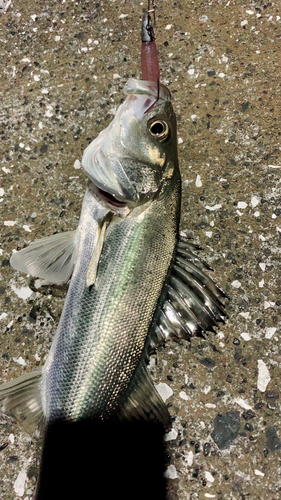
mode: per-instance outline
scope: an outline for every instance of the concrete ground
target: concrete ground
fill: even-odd
[[[166,471],[169,499],[257,499],[277,500],[281,498],[280,462],[281,456],[280,399],[281,351],[279,346],[281,301],[280,246],[281,228],[280,149],[280,29],[281,7],[279,2],[229,0],[168,2],[159,0],[156,31],[162,80],[171,90],[178,121],[179,159],[183,183],[181,230],[204,248],[201,254],[215,270],[213,277],[232,297],[227,306],[229,320],[206,339],[169,343],[153,357],[150,364],[155,382],[166,395],[174,429],[169,433]],[[123,96],[122,89],[128,77],[140,77],[140,19],[143,6],[136,2],[42,1],[0,1],[1,147],[1,215],[0,326],[1,381],[9,380],[44,363],[61,313],[67,287],[36,288],[33,280],[13,270],[8,263],[12,252],[37,238],[76,228],[86,184],[79,162],[86,146],[110,121]],[[35,487],[41,446],[22,432],[12,419],[1,417],[0,468],[0,496],[2,500],[18,499],[31,500]]]

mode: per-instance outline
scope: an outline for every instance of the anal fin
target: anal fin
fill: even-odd
[[[170,416],[166,406],[153,384],[151,377],[147,369],[144,360],[138,369],[131,382],[125,401],[122,404],[118,416],[120,420],[138,420],[153,421],[162,423],[166,429],[170,429]]]

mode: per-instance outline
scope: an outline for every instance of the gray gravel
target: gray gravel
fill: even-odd
[[[226,324],[205,339],[169,343],[152,357],[150,365],[155,384],[166,384],[167,402],[173,421],[173,429],[167,437],[168,451],[166,469],[169,499],[281,499],[280,466],[280,321],[281,301],[280,248],[281,225],[280,154],[280,6],[278,2],[232,0],[228,2],[199,1],[170,3],[159,0],[156,32],[162,80],[171,90],[178,119],[179,156],[183,183],[181,230],[204,248],[200,255],[215,269],[213,277],[231,296]],[[0,2],[1,80],[0,134],[2,147],[0,198],[1,202],[0,329],[1,381],[5,382],[44,363],[61,313],[67,287],[40,287],[40,283],[16,272],[9,265],[10,254],[34,239],[76,228],[86,184],[79,162],[86,146],[106,126],[123,98],[122,89],[129,76],[140,77],[139,37],[141,6],[135,2],[104,2],[38,1],[4,2]],[[1,420],[0,462],[1,466],[0,497],[4,500],[19,498],[31,500],[36,483],[40,445],[24,434],[13,420],[3,416]]]

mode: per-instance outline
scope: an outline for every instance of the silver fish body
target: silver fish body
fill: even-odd
[[[134,209],[128,217],[115,220],[109,227],[107,231],[95,284],[91,287],[86,287],[86,273],[93,249],[94,237],[86,232],[81,231],[81,250],[74,272],[55,340],[43,371],[42,384],[42,393],[46,402],[45,412],[48,420],[63,418],[74,420],[91,416],[104,418],[119,409],[127,394],[132,380],[145,350],[145,346],[173,255],[177,237],[179,214],[180,188],[179,175],[175,175],[172,182],[168,183],[156,199],[150,203]],[[88,211],[86,228],[96,223]],[[93,197],[90,204],[95,202]]]
[[[118,412],[128,394],[130,385],[145,353],[146,343],[169,268],[172,260],[178,233],[180,202],[180,180],[176,150],[176,123],[170,102],[160,98],[158,103],[148,87],[143,88],[148,94],[129,95],[110,126],[87,149],[83,158],[84,168],[93,182],[87,192],[79,228],[80,238],[78,257],[55,340],[42,374],[42,398],[45,403],[45,414],[48,421],[59,419],[76,420],[87,417],[104,418]],[[117,212],[108,227],[99,260],[96,281],[91,287],[86,285],[86,274],[96,242],[97,215],[104,210],[96,191],[97,186],[128,206],[128,211],[125,216]],[[150,134],[147,125],[160,115],[169,125],[169,134],[165,146]],[[154,108],[146,112],[153,102]],[[170,94],[164,89],[166,99]]]
[[[179,227],[181,184],[177,153],[176,119],[171,103],[169,91],[163,85],[130,79],[125,88],[128,97],[120,107],[112,123],[86,149],[81,163],[90,180],[87,188],[77,231],[59,234],[36,241],[12,256],[11,263],[16,269],[43,278],[45,282],[58,283],[65,282],[72,276],[60,322],[46,362],[43,368],[21,377],[0,387],[0,401],[5,412],[13,415],[31,432],[50,423],[64,420],[75,422],[88,418],[153,419],[169,425],[169,415],[166,407],[154,387],[146,366],[146,361],[150,348],[173,337],[190,339],[192,335],[203,335],[226,316],[220,298],[226,295],[204,272],[210,267],[192,252],[197,247],[185,240],[179,240]]]

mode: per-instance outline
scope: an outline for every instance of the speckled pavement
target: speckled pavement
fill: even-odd
[[[253,1],[193,1],[169,2],[159,0],[156,32],[162,80],[170,88],[178,121],[179,158],[183,183],[181,230],[204,248],[200,255],[215,269],[213,276],[232,298],[226,304],[229,320],[205,339],[169,343],[151,358],[150,366],[155,383],[166,399],[173,421],[173,429],[167,436],[167,464],[168,500],[255,499],[277,500],[281,498],[280,347],[281,276],[280,269],[281,206],[280,103],[281,6],[279,2]],[[111,120],[115,110],[123,99],[122,89],[128,77],[140,77],[140,30],[141,6],[135,2],[18,1],[0,1],[1,142],[0,205],[1,212],[0,331],[1,381],[9,380],[44,363],[61,313],[67,287],[36,288],[38,283],[12,269],[9,264],[10,254],[34,239],[76,228],[86,184],[79,162],[86,146]],[[35,489],[41,445],[22,432],[12,419],[2,416],[0,427],[0,498],[31,500]]]

